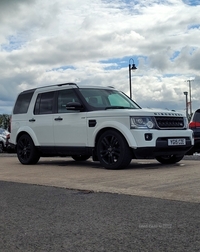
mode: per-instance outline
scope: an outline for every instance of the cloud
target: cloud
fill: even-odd
[[[165,1],[161,0],[150,1],[144,0],[140,1],[118,0],[107,1],[103,0],[87,0],[83,1],[73,0],[33,0],[6,1],[0,1],[0,43],[1,47],[0,54],[1,59],[0,66],[0,113],[10,113],[18,92],[28,88],[71,81],[85,84],[112,85],[129,94],[128,65],[130,57],[134,59],[138,69],[132,74],[134,98],[138,101],[138,96],[142,106],[158,107],[162,106],[184,110],[184,98],[183,91],[187,90],[189,85],[184,81],[191,77],[196,79],[192,85],[194,102],[194,108],[199,106],[196,97],[200,96],[199,84],[199,71],[200,67],[199,58],[200,23],[198,18],[200,9],[199,3],[176,0]]]

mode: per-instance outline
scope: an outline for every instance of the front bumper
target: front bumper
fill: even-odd
[[[159,137],[156,141],[156,146],[154,147],[141,147],[134,149],[133,150],[133,151],[135,158],[154,158],[158,156],[169,155],[185,155],[192,147],[193,146],[190,138],[188,137],[184,138],[186,139],[186,144],[184,145],[172,146],[168,146],[168,137]]]

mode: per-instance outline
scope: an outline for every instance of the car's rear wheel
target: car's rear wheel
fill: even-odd
[[[125,168],[130,164],[132,157],[131,151],[126,141],[122,135],[118,132],[114,130],[108,130],[102,134],[98,140],[97,145],[97,155],[100,162],[102,166],[103,166],[107,169],[121,169]]]
[[[76,161],[85,161],[89,159],[90,157],[90,155],[72,155],[72,158]]]
[[[17,154],[19,161],[23,164],[36,164],[38,161],[40,157],[40,156],[30,136],[26,134],[23,134],[19,139],[17,143]]]
[[[160,156],[156,157],[156,160],[163,164],[173,164],[178,162],[183,159],[184,155],[163,155],[165,156]]]

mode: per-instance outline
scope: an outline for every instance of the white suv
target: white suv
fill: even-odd
[[[22,164],[36,164],[41,156],[70,156],[77,161],[82,161],[86,160],[92,156],[94,161],[100,161],[101,165],[108,169],[121,169],[126,167],[130,164],[131,159],[150,158],[154,158],[161,163],[168,164],[179,162],[187,151],[192,147],[193,143],[192,131],[188,127],[186,118],[182,114],[172,111],[143,109],[123,93],[111,87],[89,86],[79,86],[73,83],[65,83],[28,90],[21,93],[18,96],[13,110],[11,122],[11,141],[16,147],[18,158]]]

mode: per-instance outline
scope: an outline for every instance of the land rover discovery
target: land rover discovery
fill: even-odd
[[[172,111],[162,110],[143,109],[137,104],[123,93],[111,87],[91,86],[78,85],[73,83],[64,83],[24,91],[18,95],[13,110],[11,121],[11,137],[10,142],[16,145],[17,154],[19,161],[23,164],[36,164],[41,156],[70,156],[76,161],[83,161],[92,157],[94,161],[99,161],[104,168],[111,169],[119,169],[126,168],[130,163],[132,159],[154,158],[164,164],[170,164],[178,162],[182,159],[185,153],[192,147],[193,143],[192,131],[188,127],[186,118],[180,113]]]

